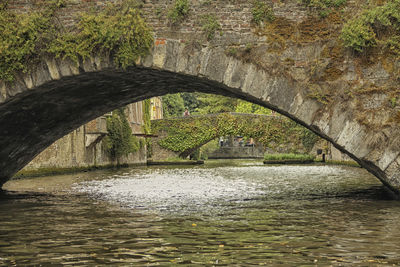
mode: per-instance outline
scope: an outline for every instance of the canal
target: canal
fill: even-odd
[[[203,166],[169,167],[141,167],[114,171],[108,170],[76,174],[9,181],[3,188],[11,191],[2,195],[0,203],[0,265],[108,265],[159,266],[182,264],[188,266],[332,266],[391,266],[400,264],[400,203],[386,198],[384,189],[378,180],[361,168],[320,165],[286,166],[264,166],[259,161],[211,161]]]

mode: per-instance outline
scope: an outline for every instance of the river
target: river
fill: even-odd
[[[2,195],[0,202],[0,265],[17,266],[36,265],[54,265],[173,266],[179,264],[186,266],[383,266],[400,265],[400,202],[387,199],[384,189],[378,180],[361,168],[319,165],[287,166],[265,166],[256,161],[211,161],[202,166],[172,167],[145,167],[54,176],[10,181],[3,188],[11,191]]]

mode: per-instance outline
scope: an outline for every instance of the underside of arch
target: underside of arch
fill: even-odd
[[[155,68],[139,66],[129,68],[125,70],[111,68],[103,70],[88,72],[83,71],[79,74],[45,82],[41,85],[13,96],[0,105],[0,148],[0,184],[5,183],[10,177],[27,164],[37,155],[55,141],[87,122],[118,107],[141,100],[170,93],[198,91],[240,98],[266,107],[276,111],[292,119],[310,129],[323,138],[333,143],[338,149],[347,154],[379,178],[384,184],[393,190],[393,185],[388,182],[385,172],[371,162],[363,160],[340,145],[327,135],[317,125],[309,124],[282,108],[272,104],[267,100],[255,96],[238,88],[230,87],[221,82],[215,81],[209,77],[189,75]],[[294,99],[282,99],[283,106],[294,101]],[[289,97],[284,95],[274,95],[275,99]]]

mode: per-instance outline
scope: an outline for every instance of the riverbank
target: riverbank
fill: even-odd
[[[128,164],[124,164],[117,166],[113,165],[82,167],[66,168],[42,168],[34,170],[23,170],[17,173],[12,179],[18,179],[42,177],[57,175],[63,175],[79,173],[92,172],[102,170],[116,170],[133,167],[158,166],[166,166],[189,165],[226,166],[224,165],[251,165],[253,164],[258,165],[269,164],[273,165],[288,164],[305,164],[332,165],[356,167],[362,167],[353,161],[329,161],[323,162],[319,160],[309,161],[299,161],[295,162],[294,160],[276,161],[275,162],[271,161],[267,163],[261,159],[210,159],[205,161],[201,160],[198,161],[188,160],[167,159],[169,160],[155,161],[148,160],[147,163]]]
[[[137,163],[133,164],[129,164],[113,165],[112,164],[100,166],[75,167],[69,168],[42,168],[38,169],[22,170],[16,173],[11,179],[20,179],[27,178],[42,177],[55,175],[72,174],[76,173],[89,172],[101,170],[114,170],[132,167],[141,166],[145,166],[145,163]]]

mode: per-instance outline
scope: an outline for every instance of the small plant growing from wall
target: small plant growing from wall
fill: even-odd
[[[221,26],[217,19],[215,15],[204,15],[202,18],[202,28],[205,34],[206,34],[207,40],[211,41],[214,37],[216,32],[222,30]]]
[[[301,2],[307,7],[315,10],[318,11],[320,17],[322,18],[326,17],[336,9],[346,4],[347,0],[302,0]]]
[[[397,101],[398,103],[398,98],[397,97],[393,97],[390,99],[391,107],[394,108],[398,105]]]
[[[178,23],[184,20],[188,14],[189,12],[189,4],[188,0],[176,0],[174,6],[169,10],[168,15],[167,15],[170,21],[174,24]]]
[[[264,23],[273,21],[275,18],[272,8],[268,6],[265,2],[257,0],[253,2],[252,16],[253,16],[252,20],[255,24],[260,25]]]

